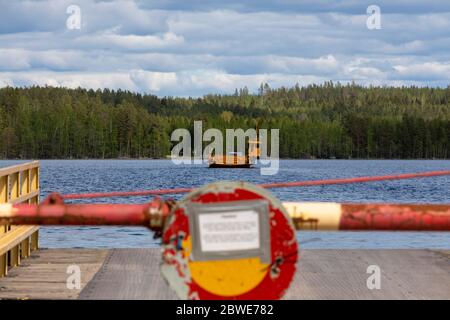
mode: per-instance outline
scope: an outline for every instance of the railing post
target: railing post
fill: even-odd
[[[5,254],[0,255],[0,277],[6,276],[8,272],[8,253],[3,253]]]
[[[31,251],[34,251],[38,249],[39,247],[39,232],[37,229],[31,236]]]
[[[19,253],[20,249],[20,244],[14,247],[10,250],[10,257],[9,266],[12,267],[18,266],[20,263],[20,257]]]
[[[28,163],[22,164],[5,168],[0,168],[0,203],[30,203],[35,204],[39,203],[39,162],[35,161]],[[8,268],[20,265],[21,260],[29,256],[33,250],[37,250],[39,246],[38,229],[36,226],[23,227],[15,226],[0,226],[0,277],[8,275]]]
[[[23,240],[21,244],[21,250],[20,255],[22,259],[25,258],[26,258],[31,254],[30,239],[31,238],[26,238],[28,239]]]
[[[10,192],[10,200],[14,200],[18,198],[19,198],[20,194],[19,183],[20,176],[20,172],[16,172],[10,175],[10,185],[11,183]]]

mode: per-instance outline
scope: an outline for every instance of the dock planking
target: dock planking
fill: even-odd
[[[298,270],[293,282],[284,299],[450,299],[450,251],[442,250],[389,249],[379,250],[345,250],[311,249],[301,250]],[[176,299],[175,295],[170,289],[159,273],[160,249],[46,249],[36,252],[22,266],[12,269],[7,277],[0,279],[0,299]],[[81,276],[81,289],[68,289],[66,285],[67,277],[67,267],[74,264],[80,266]],[[369,276],[366,269],[371,265],[377,265],[381,271],[381,289],[368,289],[366,283]]]
[[[7,277],[0,278],[0,299],[77,299],[82,289],[92,278],[102,266],[109,250],[87,249],[42,249],[32,253],[32,255],[19,266],[10,270]],[[70,275],[67,268],[72,265],[76,265],[80,267],[81,281],[80,289],[67,289],[67,279]]]

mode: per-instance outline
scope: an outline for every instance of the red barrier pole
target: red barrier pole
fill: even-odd
[[[101,204],[47,205],[40,206],[24,204],[18,204],[11,207],[10,213],[6,216],[8,223],[17,225],[24,224],[49,225],[141,225],[145,225],[148,221],[148,217],[145,213],[146,205],[139,205],[117,204],[113,205]],[[2,211],[7,213],[7,210]]]
[[[441,205],[395,204],[350,204],[328,203],[300,202],[284,202],[283,204],[291,217],[297,230],[345,230],[410,231],[450,231],[450,205]]]
[[[404,231],[450,231],[450,205],[420,205],[398,204],[349,204],[327,203],[287,202],[283,204],[292,218],[297,229],[328,230],[381,230]],[[5,204],[0,205],[0,224],[33,225],[113,225],[146,226],[155,231],[161,231],[172,204],[160,199],[155,199],[151,202],[146,204],[47,204],[40,205],[18,204],[17,205]]]
[[[446,205],[426,205],[372,204],[345,204],[341,206],[342,208],[342,215],[340,221],[340,229],[345,230],[378,230],[417,231],[450,231],[450,206]]]
[[[145,226],[155,231],[161,231],[164,221],[170,210],[169,203],[155,198],[152,202],[145,204],[44,204],[40,205],[22,204],[0,204],[0,224],[25,225],[113,225]]]

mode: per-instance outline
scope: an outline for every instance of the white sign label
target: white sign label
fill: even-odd
[[[247,211],[231,212],[204,214],[199,214],[199,221],[200,241],[202,252],[213,252],[239,250],[260,249],[259,218],[259,213],[253,210]]]

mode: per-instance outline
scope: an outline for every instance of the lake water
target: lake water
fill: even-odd
[[[201,165],[174,165],[170,160],[42,160],[41,165],[41,200],[51,192],[72,193],[136,190],[201,186],[219,180],[241,180],[256,183],[279,182],[407,173],[437,170],[450,170],[450,161],[358,160],[281,160],[278,174],[271,176],[261,176],[259,168],[247,169],[211,169]],[[450,176],[429,178],[344,185],[272,189],[272,192],[283,201],[320,201],[353,202],[436,203],[450,203]],[[436,248],[450,249],[450,233],[422,232],[312,232],[298,232],[298,240],[302,248]],[[109,248],[154,247],[159,245],[159,240],[153,239],[151,232],[144,228],[126,227],[45,227],[41,229],[40,243],[42,247],[57,248]],[[149,200],[147,197],[84,200],[79,202],[141,203]],[[0,168],[25,161],[1,160]],[[173,197],[180,198],[182,194]]]

